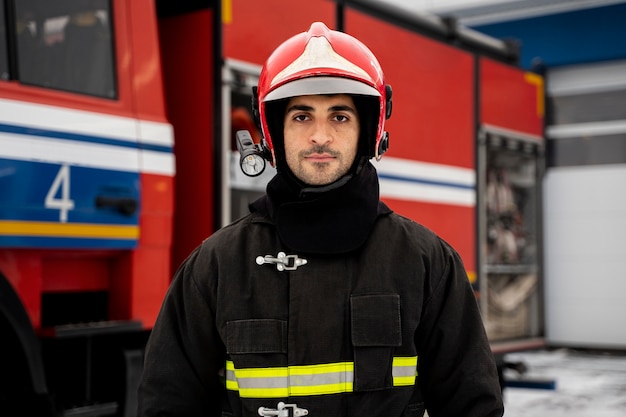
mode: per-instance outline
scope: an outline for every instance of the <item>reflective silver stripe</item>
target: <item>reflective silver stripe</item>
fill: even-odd
[[[354,379],[354,362],[344,362],[313,365],[263,368],[250,368],[236,369],[232,361],[226,361],[226,385],[227,389],[239,392],[241,398],[282,398],[292,396],[322,395],[352,392]],[[413,357],[394,357],[392,372],[394,386],[414,386],[417,373],[417,356]]]

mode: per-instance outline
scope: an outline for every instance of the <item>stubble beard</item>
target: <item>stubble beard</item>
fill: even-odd
[[[323,146],[318,146],[298,153],[298,165],[296,170],[294,171],[294,175],[306,184],[314,186],[326,185],[334,182],[346,174],[350,167],[345,165],[343,155],[339,152],[335,151]],[[316,153],[325,153],[335,158],[332,162],[307,162],[306,157]],[[337,161],[340,164],[333,169],[331,165],[336,165]]]

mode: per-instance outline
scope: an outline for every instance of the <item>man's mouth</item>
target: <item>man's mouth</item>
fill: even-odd
[[[305,156],[305,159],[311,162],[329,162],[335,159],[335,156],[332,155],[328,153],[312,153],[310,154]]]
[[[306,160],[310,162],[317,163],[327,163],[332,161],[339,157],[339,153],[325,147],[315,147],[302,153],[302,157]]]

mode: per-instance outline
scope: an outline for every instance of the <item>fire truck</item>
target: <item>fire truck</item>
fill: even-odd
[[[489,38],[457,24],[454,19],[410,13],[375,1],[283,0],[248,1],[88,0],[0,0],[0,414],[51,416],[129,416],[135,413],[137,384],[142,371],[143,349],[175,269],[191,250],[215,230],[247,212],[247,204],[262,194],[273,168],[252,179],[239,170],[233,131],[244,128],[257,140],[259,134],[250,115],[251,89],[267,56],[282,41],[319,21],[360,38],[377,55],[393,88],[393,117],[389,120],[390,150],[376,166],[381,182],[381,198],[394,210],[431,228],[459,250],[475,288],[495,353],[537,345],[542,339],[540,206],[543,151],[543,77],[519,68],[517,45]]]

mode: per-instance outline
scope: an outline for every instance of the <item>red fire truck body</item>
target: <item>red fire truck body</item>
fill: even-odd
[[[479,132],[487,126],[529,136],[540,145],[543,132],[543,86],[540,75],[527,73],[514,65],[515,52],[502,45],[495,58],[489,56],[491,45],[476,45],[462,33],[447,32],[443,24],[428,26],[431,22],[403,16],[401,11],[385,8],[372,8],[372,2],[352,1],[338,11],[331,2],[321,0],[291,6],[276,0],[253,5],[243,2],[233,2],[230,22],[224,25],[224,56],[260,66],[276,46],[293,33],[305,30],[312,20],[342,23],[342,29],[363,41],[377,56],[385,72],[386,81],[393,87],[393,114],[386,124],[390,135],[390,149],[376,166],[381,180],[381,196],[394,210],[428,226],[448,240],[461,254],[472,280],[476,280],[478,253],[477,196]]]
[[[486,131],[507,134],[540,144],[543,125],[543,93],[540,75],[526,73],[514,65],[515,54],[504,46],[474,39],[442,20],[401,19],[395,11],[371,9],[358,2],[268,0],[264,1],[180,2],[176,7],[165,1],[141,0],[80,1],[0,0],[0,123],[0,390],[0,413],[52,415],[133,415],[144,342],[155,320],[175,268],[197,244],[236,215],[232,209],[233,195],[254,198],[263,184],[238,189],[230,164],[230,111],[253,82],[265,58],[282,41],[318,20],[357,36],[375,52],[393,89],[393,115],[388,122],[390,149],[376,166],[381,180],[381,197],[396,211],[435,230],[458,249],[479,292],[481,260],[480,206],[483,202],[479,135]],[[77,71],[91,50],[97,68],[110,67],[110,73],[90,79],[95,67]],[[38,41],[31,55],[24,33]],[[87,30],[97,24],[99,31],[92,36]],[[75,47],[71,29],[80,35]]]

